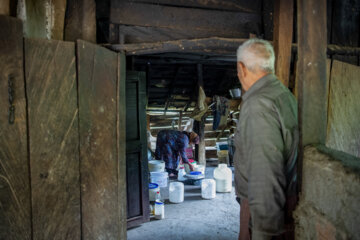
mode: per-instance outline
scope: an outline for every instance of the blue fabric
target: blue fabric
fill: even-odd
[[[158,133],[157,137],[156,148],[155,154],[157,158],[163,160],[167,169],[176,169],[178,165],[180,160],[179,156],[181,156],[183,163],[188,163],[188,159],[186,155],[186,149],[189,144],[189,140],[188,133],[174,130],[163,130]]]

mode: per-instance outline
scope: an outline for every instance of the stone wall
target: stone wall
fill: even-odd
[[[303,182],[299,205],[294,213],[296,224],[296,239],[319,239],[323,240],[340,239],[360,239],[360,159],[344,153],[321,147],[307,146],[304,151],[303,168]]]

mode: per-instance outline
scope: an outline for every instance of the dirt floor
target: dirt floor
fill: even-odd
[[[216,198],[211,200],[205,200],[201,198],[201,190],[200,186],[189,185],[185,185],[185,193],[184,202],[179,204],[173,204],[168,201],[168,188],[161,189],[161,194],[165,199],[165,219],[161,220],[156,220],[152,218],[149,222],[135,228],[128,230],[128,240],[177,240],[183,239],[206,240],[219,239],[224,240],[237,239],[239,228],[239,216],[240,208],[235,199],[234,187],[231,193],[216,193]],[[214,167],[206,167],[206,178],[212,178]]]

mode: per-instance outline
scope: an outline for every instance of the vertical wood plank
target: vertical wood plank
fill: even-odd
[[[331,75],[331,79],[329,101],[329,116],[327,132],[327,141],[326,145],[330,148],[345,152],[357,157],[360,157],[360,127],[359,123],[360,109],[360,95],[358,94],[360,90],[360,83],[359,79],[360,73],[360,67],[334,60],[332,64]]]
[[[206,157],[205,138],[205,132],[204,134],[205,128],[205,118],[207,118],[203,116],[201,120],[202,121],[197,122],[197,133],[199,136],[199,143],[195,149],[197,152],[197,159],[199,163],[200,164],[206,166]],[[197,64],[198,84],[198,90],[201,86],[204,90],[203,70],[203,68],[202,64]]]
[[[118,120],[117,124],[118,128],[117,134],[118,158],[118,194],[119,216],[119,239],[126,239],[127,235],[127,211],[126,178],[126,90],[126,59],[125,54],[121,53],[118,56],[118,66],[117,93],[118,115],[117,113]]]
[[[25,65],[26,89],[28,100],[29,128],[29,137],[30,155],[33,223],[33,239],[80,239],[80,196],[79,173],[79,154],[77,92],[74,43],[36,39],[25,39]]]
[[[65,22],[65,34],[64,39],[70,41],[74,41],[78,39],[82,39],[96,44],[96,5],[95,0],[67,0],[67,6]]]
[[[117,97],[118,57],[116,53],[102,47],[78,39],[77,44],[77,62],[79,89],[78,88],[79,102],[79,111],[80,153],[82,217],[82,234],[83,239],[118,239],[119,231],[118,175],[117,116]]]
[[[52,39],[63,40],[64,23],[66,4],[66,0],[40,0],[34,1],[22,0],[18,0],[18,7],[19,17],[23,20],[24,24],[24,32],[26,37]]]
[[[0,3],[0,14],[3,15],[10,15],[10,0],[2,0]]]
[[[1,68],[0,75],[0,239],[18,240],[19,239],[31,239],[31,215],[29,170],[27,140],[27,126],[26,105],[24,81],[23,68],[23,51],[22,24],[19,19],[4,16],[0,16],[0,64]],[[9,101],[9,79],[11,83],[14,96],[12,105],[15,107],[13,124],[9,124],[9,108],[11,105]]]
[[[328,91],[328,83],[326,75],[326,51],[327,41],[326,18],[326,0],[312,0],[304,1],[298,0],[297,4],[298,10],[298,62],[297,69],[298,89],[299,111],[299,122],[301,133],[302,146],[312,143],[319,143],[324,144],[326,136],[327,111]]]
[[[292,41],[293,33],[293,0],[275,0],[274,5],[274,32],[273,41],[276,58],[275,65],[275,72],[279,79],[284,85],[288,87],[289,83],[290,72],[291,56]]]

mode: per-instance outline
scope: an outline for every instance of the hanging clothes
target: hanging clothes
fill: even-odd
[[[213,130],[217,130],[220,127],[222,127],[226,125],[227,123],[229,112],[229,101],[227,98],[219,96],[215,96],[214,95],[213,100],[215,103],[212,107],[214,119],[213,122]]]
[[[203,116],[207,111],[208,110],[208,106],[206,103],[206,96],[204,91],[202,87],[199,87],[199,94],[197,104],[195,110],[191,113],[190,117],[197,121],[201,121],[201,120]]]

